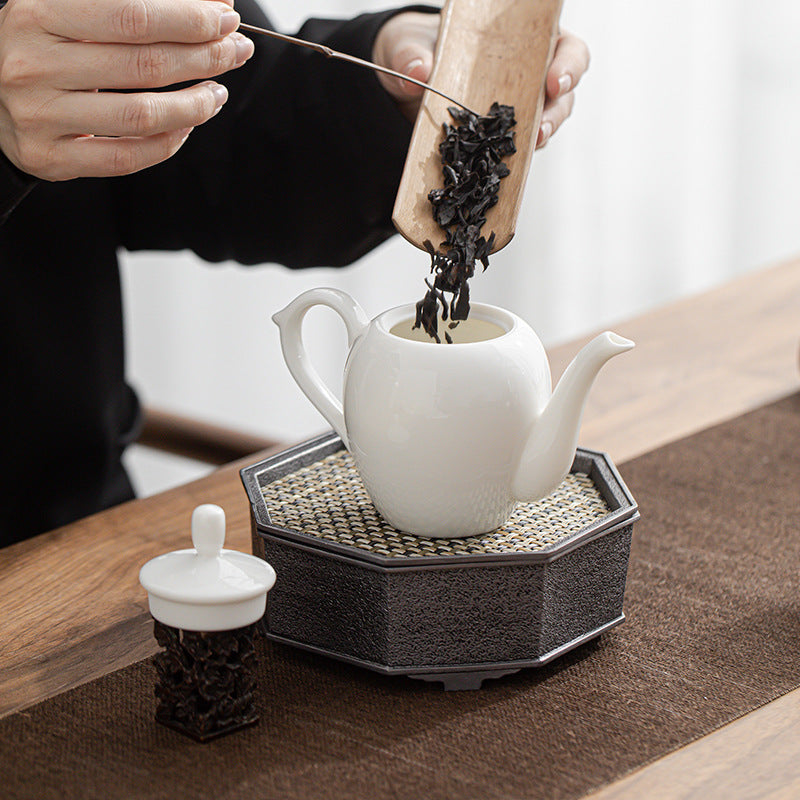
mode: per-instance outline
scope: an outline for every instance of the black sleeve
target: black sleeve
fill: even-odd
[[[38,182],[38,180],[15,167],[5,155],[0,152],[0,225],[2,225],[17,206]]]
[[[153,168],[113,182],[121,245],[130,249],[191,249],[207,260],[235,259],[242,263],[278,262],[291,267],[348,264],[393,234],[391,212],[412,129],[371,70],[325,57],[317,52],[253,34],[257,52],[246,65],[220,79],[229,86],[229,100],[215,118],[195,130],[176,156]],[[309,20],[296,35],[368,60],[377,31],[395,11],[362,15],[350,21]],[[244,22],[268,24],[256,7],[244,0],[236,4]],[[428,7],[412,7],[416,10],[437,11]]]

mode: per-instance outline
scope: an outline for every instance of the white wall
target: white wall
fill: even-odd
[[[472,298],[505,306],[529,320],[547,345],[556,343],[800,251],[800,4],[787,0],[566,0],[561,23],[588,40],[593,62],[578,91],[574,115],[534,161],[516,238],[473,283]],[[189,254],[135,254],[124,257],[124,281],[128,318],[129,376],[146,402],[212,421],[291,441],[314,434],[327,426],[294,385],[280,358],[277,331],[268,316],[308,287],[335,285],[353,294],[370,314],[420,297],[429,259],[398,238],[346,270],[315,269],[294,274],[275,265],[245,270],[232,264],[208,266]],[[310,314],[307,340],[324,377],[338,387],[344,350],[344,334],[333,315],[323,310]],[[305,16],[340,16],[388,5],[360,0],[317,0],[297,6],[294,0],[276,0],[268,6],[277,25],[290,30]]]

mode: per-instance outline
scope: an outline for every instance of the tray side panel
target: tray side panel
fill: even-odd
[[[296,642],[385,664],[388,657],[387,644],[388,612],[386,576],[382,572],[305,548],[262,534],[265,558],[276,570],[276,583],[270,592],[266,618],[267,629],[271,632]]]
[[[492,663],[534,658],[542,652],[540,641],[544,564],[530,563],[495,567],[463,565],[455,569],[428,569],[391,575],[388,598],[391,610],[389,618],[389,666],[456,665],[470,663]]]
[[[633,524],[628,524],[595,539],[549,563],[545,567],[542,604],[542,653],[552,650],[597,628],[621,616],[630,550]]]

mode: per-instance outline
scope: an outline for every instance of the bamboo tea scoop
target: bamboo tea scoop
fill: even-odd
[[[514,106],[516,119],[515,136],[517,152],[506,159],[511,173],[501,181],[497,205],[488,212],[483,234],[495,233],[494,252],[504,247],[513,236],[537,135],[545,94],[545,78],[557,36],[562,0],[448,0],[443,10],[431,84],[480,114],[487,114],[493,102]],[[427,197],[430,190],[443,186],[442,167],[438,148],[443,136],[442,123],[453,123],[447,109],[450,104],[441,95],[425,92],[416,122],[393,212],[394,227],[411,243],[423,250],[426,239],[438,248],[445,235],[435,221]]]

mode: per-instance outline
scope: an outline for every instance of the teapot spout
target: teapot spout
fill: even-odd
[[[522,452],[512,484],[512,493],[518,501],[533,502],[544,497],[554,490],[567,475],[573,463],[584,405],[593,382],[602,367],[609,359],[634,347],[634,342],[607,330],[596,337],[581,350],[566,369],[543,412],[534,422]]]

